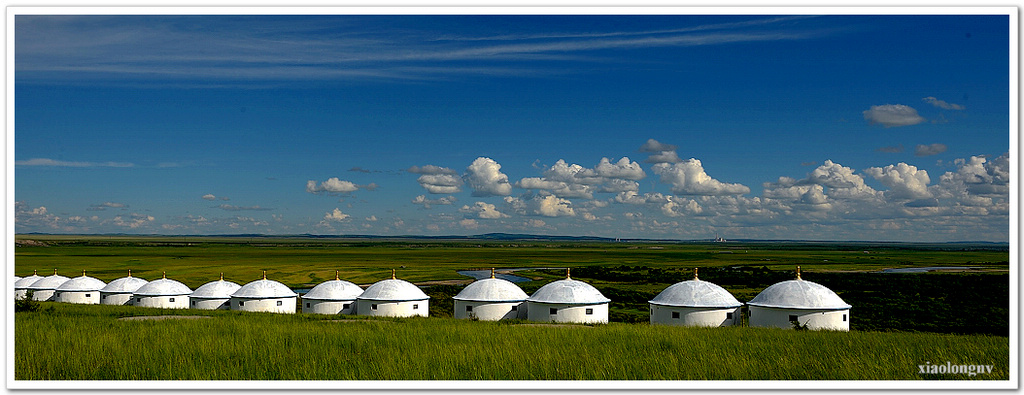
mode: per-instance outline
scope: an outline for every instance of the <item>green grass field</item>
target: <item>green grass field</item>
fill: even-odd
[[[398,319],[373,319],[219,311],[165,310],[115,306],[82,306],[46,302],[40,311],[15,314],[15,379],[20,380],[709,380],[1008,380],[1009,342],[1005,337],[876,332],[811,332],[743,327],[703,329],[613,323],[606,325],[529,325],[521,322],[501,323],[434,318]],[[993,365],[992,373],[974,376],[964,374],[920,375],[918,364],[945,363]],[[127,321],[121,317],[165,314],[207,315],[213,318]]]
[[[342,279],[366,285],[389,277],[394,268],[399,278],[418,283],[469,279],[455,272],[462,269],[539,268],[515,273],[535,280],[519,284],[527,293],[564,276],[564,271],[538,269],[572,267],[574,276],[594,285],[612,299],[610,325],[560,326],[450,320],[451,298],[462,286],[436,285],[424,289],[432,298],[429,319],[381,319],[152,309],[43,303],[42,311],[15,313],[15,377],[19,380],[673,380],[805,380],[931,380],[936,379],[1007,380],[1008,359],[1009,251],[1003,246],[856,244],[725,244],[379,240],[284,238],[216,238],[18,235],[14,266],[15,275],[50,274],[54,268],[69,278],[86,273],[107,282],[128,274],[152,280],[164,273],[193,289],[220,276],[242,285],[263,275],[297,290],[334,278],[337,269]],[[802,266],[805,279],[824,283],[854,306],[850,333],[811,332],[745,328],[690,329],[647,325],[647,301],[668,285],[692,277],[692,267],[702,267],[701,278],[720,284],[745,302],[771,283],[791,278],[796,265]],[[917,364],[945,363],[994,365],[992,375],[919,375]],[[970,266],[979,269],[957,274],[877,274],[887,267]],[[122,321],[120,317],[162,314],[210,315],[214,318],[196,320]]]

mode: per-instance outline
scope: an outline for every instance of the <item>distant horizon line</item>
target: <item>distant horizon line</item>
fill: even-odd
[[[597,241],[620,242],[658,242],[681,243],[703,242],[720,243],[740,242],[757,243],[773,242],[796,243],[838,243],[861,244],[869,243],[880,244],[973,244],[1010,245],[1010,241],[892,241],[870,240],[825,240],[803,239],[759,239],[743,238],[718,240],[714,237],[694,239],[669,239],[634,237],[577,236],[567,235],[549,235],[497,232],[469,235],[395,235],[391,236],[364,234],[337,235],[308,233],[282,234],[241,233],[235,234],[155,234],[111,233],[59,233],[30,232],[26,233],[14,233],[15,236],[41,235],[46,236],[83,236],[88,237],[109,236],[156,237],[214,237],[237,238],[253,237],[268,238],[300,238],[323,239],[333,238],[338,239],[385,239],[484,240],[527,240],[534,239],[556,241]]]

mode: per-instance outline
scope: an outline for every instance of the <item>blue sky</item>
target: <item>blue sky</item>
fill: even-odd
[[[681,239],[728,238],[927,241],[1009,241],[1010,104],[1009,16],[1005,15],[540,15],[447,15],[179,16],[19,15],[15,18],[14,158],[16,231],[57,233],[462,235],[495,232]]]

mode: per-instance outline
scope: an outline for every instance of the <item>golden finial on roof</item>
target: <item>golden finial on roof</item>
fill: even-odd
[[[220,275],[220,281],[223,281],[224,279],[223,272],[221,272]]]
[[[796,273],[796,279],[798,280],[802,280],[801,277],[801,275],[800,266],[797,266]]]
[[[57,275],[58,273],[57,269],[55,267],[54,271],[54,275]]]
[[[263,280],[266,280],[266,270],[263,270]]]
[[[128,277],[131,277],[131,269],[128,269]]]
[[[572,278],[570,276],[570,269],[568,266],[566,269],[566,278],[568,279]]]
[[[491,273],[490,278],[495,278],[495,274],[494,273],[495,269],[493,268],[491,268]]]
[[[86,275],[86,270],[83,270],[82,272],[82,276],[85,277]]]
[[[391,271],[392,276],[391,279],[396,279],[395,274],[395,269],[392,268]]]
[[[33,271],[33,275],[37,275],[37,269],[34,269]]]
[[[166,271],[163,271],[163,279],[166,279]]]
[[[698,268],[695,267],[694,270],[694,275],[693,279],[696,280],[698,280]]]
[[[340,280],[339,272],[340,271],[336,270],[336,280]]]

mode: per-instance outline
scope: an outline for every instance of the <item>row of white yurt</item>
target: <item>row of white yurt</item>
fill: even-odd
[[[192,291],[189,287],[178,281],[166,278],[166,273],[165,271],[162,278],[157,280],[151,281],[140,287],[133,293],[131,304],[142,307],[163,308],[179,308],[183,309],[189,307],[189,297]]]
[[[53,275],[44,277],[34,282],[25,289],[33,293],[32,299],[36,301],[51,301],[55,292],[57,287],[70,279],[58,274],[56,268]]]
[[[848,331],[850,306],[831,290],[819,284],[801,279],[799,266],[796,279],[781,282],[768,287],[747,303],[749,311],[748,324],[754,327],[771,327],[793,329],[795,324],[808,329],[818,329]],[[741,304],[728,291],[714,284],[699,280],[695,268],[694,279],[673,284],[649,302],[651,310],[650,320],[652,324],[713,327],[739,325]]]
[[[493,321],[504,319],[526,318],[531,321],[540,322],[573,323],[608,323],[608,307],[610,300],[589,284],[571,279],[568,267],[565,278],[546,284],[529,296],[513,283],[507,280],[495,278],[493,268],[490,278],[478,280],[470,284],[454,297],[455,303],[454,317]]]

